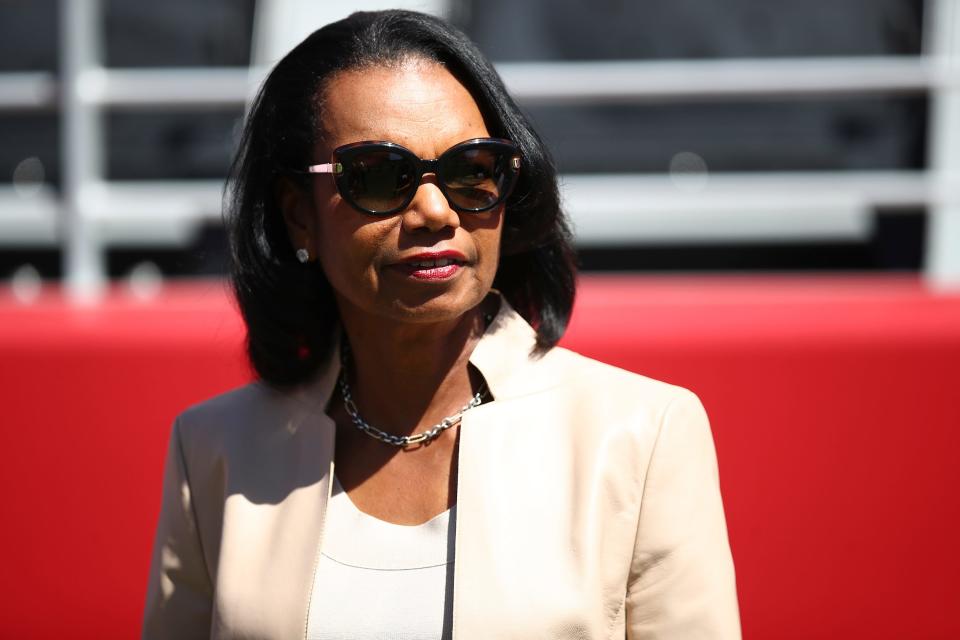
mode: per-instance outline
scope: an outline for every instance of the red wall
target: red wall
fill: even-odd
[[[565,346],[632,370],[692,388],[704,400],[714,428],[738,581],[745,638],[960,638],[960,552],[957,548],[960,500],[960,295],[933,295],[911,277],[585,277]],[[6,461],[0,468],[4,513],[0,542],[7,553],[0,606],[0,637],[122,638],[137,635],[169,423],[181,408],[250,378],[242,353],[243,328],[219,281],[170,286],[153,302],[141,302],[119,290],[98,307],[74,308],[52,290],[28,307],[15,303],[9,291],[0,290],[0,399],[5,410],[2,432]]]

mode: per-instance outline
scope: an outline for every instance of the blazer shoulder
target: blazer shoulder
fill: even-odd
[[[205,425],[212,425],[228,423],[234,423],[257,411],[266,404],[276,402],[272,396],[277,393],[262,383],[255,381],[216,395],[190,406],[181,412],[177,417],[182,429],[190,430],[201,428]]]
[[[256,381],[215,396],[187,408],[176,418],[180,436],[187,448],[218,449],[230,442],[256,442],[283,428],[289,428],[295,416],[310,413],[311,407],[295,392],[286,392],[274,389],[261,382]]]
[[[656,379],[596,360],[562,347],[555,347],[545,355],[541,362],[543,366],[554,369],[558,375],[558,383],[578,395],[588,396],[597,402],[607,398],[611,399],[616,398],[619,404],[627,400],[633,403],[662,407],[676,400],[699,401],[694,393],[687,388]]]

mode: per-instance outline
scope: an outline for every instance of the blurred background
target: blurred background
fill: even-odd
[[[921,271],[959,280],[957,224],[931,224],[930,217],[946,207],[936,199],[936,171],[955,165],[947,140],[956,138],[956,114],[943,107],[956,87],[940,57],[954,55],[952,19],[933,20],[936,10],[948,16],[953,0],[814,0],[807,2],[733,0],[709,4],[689,0],[529,2],[439,0],[407,4],[447,16],[473,37],[496,63],[557,157],[586,270],[708,271]],[[219,196],[247,99],[265,67],[314,27],[370,2],[341,7],[322,2],[229,0],[154,3],[126,0],[66,3],[41,0],[0,2],[4,38],[0,44],[0,177],[0,277],[62,279],[80,288],[143,272],[172,277],[221,274],[225,266]]]
[[[169,423],[184,406],[251,379],[243,357],[243,328],[224,288],[226,251],[220,200],[247,101],[270,66],[313,29],[355,10],[402,7],[442,14],[469,34],[489,56],[555,156],[584,271],[566,346],[617,365],[694,389],[711,412],[739,584],[746,638],[960,638],[957,535],[960,507],[952,489],[960,478],[960,164],[960,0],[590,0],[436,0],[334,3],[315,0],[4,0],[0,9],[0,397],[10,411],[3,432],[14,458],[0,474],[8,491],[8,524],[0,538],[14,553],[0,614],[0,637],[131,637],[137,631]]]

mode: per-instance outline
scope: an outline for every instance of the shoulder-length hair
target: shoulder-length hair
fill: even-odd
[[[555,345],[566,329],[575,295],[575,259],[568,225],[560,206],[555,167],[544,145],[508,93],[492,65],[468,37],[439,18],[415,12],[396,10],[358,13],[318,29],[284,57],[269,73],[250,109],[230,174],[224,210],[231,248],[231,282],[247,328],[247,351],[258,377],[276,387],[290,387],[308,379],[329,357],[339,319],[333,292],[317,261],[301,265],[296,259],[275,194],[278,179],[284,177],[306,189],[307,182],[301,171],[310,163],[313,146],[323,131],[318,104],[328,81],[339,72],[377,66],[390,66],[415,58],[441,63],[466,87],[478,105],[491,136],[511,139],[520,149],[523,163],[518,183],[506,203],[500,261],[493,285],[537,331],[535,354],[543,354]]]

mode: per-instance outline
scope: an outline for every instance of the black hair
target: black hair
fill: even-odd
[[[464,34],[439,18],[411,11],[395,10],[357,13],[316,30],[289,53],[269,73],[251,107],[231,170],[225,200],[225,214],[231,249],[231,275],[234,292],[247,327],[247,354],[259,378],[276,387],[289,387],[309,379],[330,354],[339,318],[332,289],[317,262],[301,264],[297,262],[275,194],[277,180],[283,176],[306,185],[300,171],[310,163],[313,146],[322,132],[318,104],[327,83],[336,73],[374,66],[392,66],[409,59],[423,59],[443,64],[467,89],[479,107],[491,136],[512,140],[520,149],[523,163],[517,185],[506,202],[500,261],[493,285],[537,331],[535,354],[543,354],[555,345],[565,331],[573,305],[576,271],[569,227],[560,206],[555,167],[545,146],[507,92],[493,66]]]

